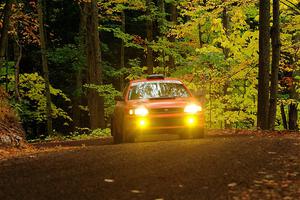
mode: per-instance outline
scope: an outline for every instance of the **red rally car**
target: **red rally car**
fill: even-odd
[[[147,79],[131,81],[124,90],[123,95],[115,98],[117,102],[111,122],[111,132],[115,143],[130,142],[134,142],[136,137],[142,134],[153,133],[172,133],[179,134],[183,138],[199,138],[204,137],[204,115],[202,106],[198,99],[194,97],[192,93],[188,89],[180,80],[172,78],[166,78],[162,75],[149,75]]]

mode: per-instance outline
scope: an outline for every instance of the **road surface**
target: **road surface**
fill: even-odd
[[[80,199],[121,200],[126,199],[135,200],[161,200],[240,199],[300,199],[300,140],[296,138],[282,137],[265,137],[241,136],[239,137],[220,137],[195,140],[179,140],[148,142],[142,142],[131,144],[108,145],[85,147],[71,150],[38,154],[0,162],[0,199],[57,199]]]

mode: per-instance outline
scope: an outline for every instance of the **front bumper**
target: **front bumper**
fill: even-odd
[[[174,131],[175,132],[178,130],[196,129],[205,127],[204,126],[204,118],[202,113],[193,114],[189,114],[181,113],[180,114],[176,114],[156,115],[149,115],[144,117],[132,116],[126,116],[125,121],[125,127],[126,132],[139,132],[144,131],[142,132],[155,131],[165,131],[170,132],[170,130]]]

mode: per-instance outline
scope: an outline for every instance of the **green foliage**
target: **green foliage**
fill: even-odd
[[[12,101],[13,106],[19,113],[23,122],[31,122],[42,123],[46,121],[46,107],[45,86],[44,79],[36,73],[26,74],[20,74],[19,89],[21,100],[20,102]],[[72,121],[67,112],[65,112],[62,108],[58,107],[52,102],[52,116],[55,120],[55,118],[60,118],[64,119],[67,123]],[[65,102],[69,102],[70,100],[61,90],[54,88],[50,85],[50,92],[52,96],[60,99]],[[9,89],[10,93],[13,93],[15,85],[15,81],[14,76],[9,76]]]
[[[116,69],[108,65],[105,65],[104,68],[104,72],[108,77],[112,78],[116,78],[125,77],[126,80],[132,80],[145,77],[147,69],[147,67],[143,66],[139,66],[141,65],[141,61],[138,59],[130,59],[128,62],[128,66],[124,68],[120,69]]]
[[[104,98],[104,104],[105,118],[108,119],[110,119],[109,118],[113,112],[115,104],[114,96],[120,96],[121,94],[120,92],[115,89],[112,85],[112,84],[97,85],[91,84],[85,84],[84,87],[90,89],[94,89],[98,92],[99,96],[103,96]]]
[[[247,16],[255,17],[258,13],[257,8],[252,4],[243,5],[239,7],[229,6],[232,2],[222,3],[216,1],[214,6],[211,2],[205,5],[191,4],[182,1],[179,5],[182,16],[188,16],[191,20],[179,24],[171,29],[170,34],[178,38],[176,44],[180,50],[181,60],[175,57],[177,65],[176,71],[172,72],[172,76],[178,77],[182,78],[191,89],[198,90],[205,94],[206,100],[205,104],[206,120],[207,126],[215,128],[233,127],[236,128],[250,128],[255,126],[256,116],[256,98],[257,93],[256,86],[257,82],[256,77],[257,76],[256,63],[258,63],[258,32],[249,28]],[[227,8],[227,13],[230,20],[229,30],[225,31],[222,16],[223,6]],[[199,25],[201,28],[201,38],[203,45],[199,47]],[[186,46],[193,47],[188,49]],[[250,7],[252,11],[248,11]],[[215,6],[219,4],[220,7]]]
[[[110,130],[109,128],[103,129],[99,129],[91,130],[87,128],[76,128],[76,130],[68,135],[66,135],[56,132],[55,131],[53,135],[47,137],[41,136],[41,138],[32,140],[29,141],[31,142],[50,141],[61,141],[78,140],[82,140],[95,139],[103,137],[107,137],[111,135]]]
[[[67,139],[72,140],[78,140],[91,139],[95,138],[106,137],[111,135],[110,130],[111,129],[108,128],[104,129],[97,129],[93,130],[88,133],[80,134],[80,133],[75,131],[75,132],[70,135],[72,136],[67,137]]]
[[[3,67],[0,68],[0,77],[3,77],[7,75],[11,75],[14,74],[14,68],[15,62],[9,61],[5,63]]]
[[[134,36],[123,32],[119,27],[113,28],[101,27],[101,30],[104,31],[108,32],[112,32],[114,36],[115,37],[122,40],[124,42],[124,46],[126,47],[130,47],[138,49],[143,49],[143,47],[135,42],[135,38]]]
[[[55,64],[64,65],[68,67],[70,67],[75,71],[82,70],[82,69],[84,66],[85,57],[81,50],[79,46],[74,44],[68,44],[64,46],[59,48],[56,48],[48,53],[48,57],[50,62]]]
[[[145,76],[145,72],[147,69],[147,67],[131,67],[129,70],[129,74],[126,78],[126,79],[131,80],[137,79],[141,78]]]
[[[100,95],[105,97],[105,113],[106,119],[111,114],[115,103],[113,98],[121,94],[114,89],[110,83],[117,85],[119,80],[132,80],[145,77],[147,72],[146,61],[147,45],[154,51],[154,73],[160,73],[174,77],[181,78],[191,89],[201,91],[206,97],[205,108],[207,126],[217,128],[226,127],[250,128],[255,126],[257,92],[258,34],[258,28],[259,10],[257,1],[215,0],[206,1],[190,0],[164,0],[166,11],[162,12],[158,1],[151,1],[148,9],[145,0],[111,0],[109,1],[98,1],[101,38],[103,81],[105,85],[100,86],[92,85],[85,85],[85,87],[97,90]],[[69,101],[65,94],[72,98],[81,96],[82,104],[86,101],[81,84],[87,83],[84,49],[78,36],[78,27],[71,31],[69,25],[61,31],[55,26],[66,22],[77,22],[74,16],[79,16],[79,7],[77,3],[66,3],[60,0],[47,3],[50,18],[48,22],[50,52],[48,53],[51,83],[60,87],[62,91],[50,87],[57,106],[53,105],[53,116],[65,118],[67,122],[71,120],[64,111],[59,108]],[[280,86],[279,102],[287,109],[290,104],[298,104],[300,88],[300,50],[300,18],[297,8],[298,0],[288,0],[280,3],[281,14],[280,18],[281,36]],[[14,107],[22,114],[24,120],[41,122],[45,122],[45,112],[43,108],[45,104],[43,80],[37,75],[21,74],[21,102],[13,102]],[[5,83],[5,74],[9,74],[9,90],[13,95],[14,87],[13,79],[14,69],[14,62],[7,62],[8,68],[0,68],[1,83]],[[28,28],[32,24],[31,29],[21,29],[31,35],[37,31],[31,16],[27,23],[24,17],[18,18],[19,12],[14,13],[12,26],[16,32],[16,24],[20,18]],[[26,62],[31,59],[31,66],[39,62],[40,54],[26,46]],[[153,41],[147,41],[145,28],[147,19],[153,20]],[[121,41],[125,47],[125,66],[120,70],[120,51]],[[177,21],[172,23],[171,3],[177,8]],[[26,7],[26,17],[34,15],[30,7],[22,6],[21,12]],[[72,15],[63,16],[67,4],[68,11],[73,11]],[[224,8],[228,18],[228,27],[224,23]],[[24,71],[36,71],[36,69],[25,66]],[[125,14],[125,31],[122,27],[123,14]],[[88,111],[86,105],[77,105],[83,110]],[[150,10],[150,14],[146,17],[146,9]],[[279,126],[280,115],[278,115],[277,120]],[[17,55],[8,55],[12,57]]]

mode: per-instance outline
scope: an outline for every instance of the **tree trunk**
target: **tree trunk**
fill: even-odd
[[[52,135],[53,128],[52,127],[52,119],[51,112],[52,114],[51,101],[50,87],[49,78],[48,61],[46,45],[46,41],[44,27],[43,4],[43,0],[39,0],[38,3],[37,10],[38,8],[39,31],[40,39],[41,50],[42,58],[42,66],[44,75],[45,85],[46,103],[46,107],[47,127],[47,133],[48,135]]]
[[[227,12],[227,8],[225,6],[223,10],[222,20],[223,28],[225,32],[226,37],[228,37],[229,33],[229,17]],[[229,54],[229,49],[227,48],[223,48],[223,52],[225,57],[225,59],[227,59]]]
[[[147,5],[146,12],[147,18],[146,23],[147,41],[147,49],[146,62],[148,74],[153,74],[153,69],[154,65],[153,58],[153,51],[151,47],[150,48],[150,44],[153,40],[153,23],[151,13],[151,0],[146,0],[146,7]]]
[[[298,130],[298,124],[297,126],[298,117],[298,113],[297,109],[298,105],[297,101],[298,97],[296,90],[296,84],[295,81],[289,91],[290,98],[294,100],[295,102],[290,103],[288,111],[288,117],[289,115],[288,122],[289,130]]]
[[[177,24],[177,10],[175,2],[174,1],[171,5],[171,21],[174,26]],[[175,67],[175,60],[173,56],[171,55],[169,55],[169,65],[171,69],[174,69]],[[170,39],[171,42],[175,42],[175,37],[172,36]]]
[[[298,126],[297,123],[298,119],[297,104],[295,103],[293,103],[289,105],[289,119],[288,123],[289,127],[289,130],[298,130]]]
[[[163,0],[158,0],[158,4],[161,17],[158,19],[159,33],[160,37],[165,37],[165,33],[164,29],[165,25],[165,1]],[[167,67],[165,65],[165,53],[164,49],[161,49],[160,54],[160,55],[162,58],[160,62],[160,67],[165,67],[163,68]]]
[[[164,31],[165,21],[166,20],[165,17],[165,1],[163,0],[158,0],[158,4],[161,17],[160,17],[158,21],[159,29],[160,36],[163,36],[164,35]]]
[[[272,60],[271,77],[270,98],[269,119],[269,128],[270,130],[274,130],[275,126],[276,112],[277,104],[278,84],[278,74],[279,70],[280,54],[280,30],[279,19],[280,15],[279,4],[279,0],[273,0],[273,25],[271,33],[272,45]]]
[[[120,69],[125,68],[125,45],[123,40],[121,38],[121,42],[120,57]],[[121,28],[122,32],[126,33],[126,17],[125,12],[126,11],[122,10],[121,15]],[[124,78],[122,74],[120,78],[119,76],[119,91],[123,91],[122,90],[124,86]]]
[[[12,0],[6,0],[6,5],[5,3],[4,11],[3,26],[1,30],[0,45],[0,68],[2,68],[5,60],[5,56],[6,48],[8,41],[8,35],[10,20],[9,20],[10,18],[12,6]]]
[[[82,71],[81,69],[77,69],[75,73],[75,77],[76,91],[73,97],[72,104],[72,114],[73,124],[74,128],[77,128],[82,127],[82,112],[79,106],[82,105]]]
[[[222,23],[225,34],[225,35],[228,39],[229,33],[229,22],[230,20],[227,12],[227,8],[225,7],[224,7],[222,15]],[[228,95],[228,88],[230,85],[230,79],[228,78],[225,83],[223,88],[224,94],[225,95],[223,96]],[[225,59],[228,59],[229,55],[229,49],[225,47],[226,48],[222,48]],[[224,122],[225,126],[223,126],[227,129],[232,128],[232,124],[230,124],[226,123],[226,119]],[[226,106],[224,109],[224,112],[227,112],[228,110],[228,108]]]
[[[83,103],[83,80],[86,74],[83,73],[83,69],[87,67],[86,60],[83,65],[78,68],[74,71],[75,85],[75,93],[73,94],[72,103],[72,111],[73,127],[74,129],[82,127],[86,127],[90,125],[89,124],[85,124],[84,115],[82,111],[79,106],[84,104]],[[86,9],[84,4],[80,4],[80,14],[79,35],[79,42],[80,40],[79,46],[81,53],[84,54],[86,53],[86,43],[85,39],[86,35],[87,18]]]
[[[269,85],[270,51],[270,0],[260,0],[259,21],[259,66],[258,89],[258,102],[257,121],[257,125],[259,129],[267,130],[269,126],[268,125],[269,119],[268,121],[269,105]]]
[[[201,25],[202,24],[198,23],[198,31],[199,43],[199,47],[202,48],[203,46],[202,36],[203,34],[202,30]]]
[[[98,19],[98,9],[96,0],[92,0],[84,3],[85,7],[85,14],[87,15],[86,26],[86,32],[85,36],[86,44],[87,68],[88,66],[87,73],[87,80],[88,84],[102,85],[102,74],[101,61],[100,40],[98,28],[99,24]],[[104,98],[98,94],[95,89],[88,89],[88,105],[90,116],[90,129],[105,128],[104,111]]]
[[[287,122],[286,115],[285,111],[284,106],[282,103],[280,106],[282,120],[282,122],[285,130],[286,129],[287,131],[288,127]]]
[[[20,62],[22,58],[22,47],[23,46],[19,45],[16,41],[14,45],[16,61],[15,68],[15,97],[17,101],[20,101],[19,84],[19,78],[20,66]]]
[[[204,44],[203,40],[202,39],[203,32],[202,31],[202,26],[200,22],[198,24],[198,33],[199,43],[199,47],[202,48]],[[203,3],[199,3],[201,4],[199,5],[206,6],[206,2],[207,4],[206,0],[203,0]]]

